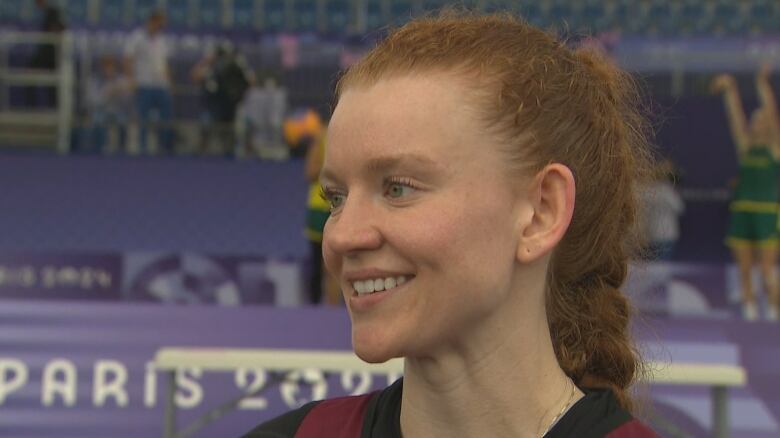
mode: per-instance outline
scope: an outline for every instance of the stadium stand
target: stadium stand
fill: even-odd
[[[374,31],[389,25],[402,23],[410,17],[439,9],[451,3],[443,0],[367,0],[355,3],[343,0],[206,0],[184,1],[158,0],[71,0],[60,2],[71,29],[122,29],[139,25],[153,9],[161,9],[168,13],[170,31],[179,32],[253,31],[270,33],[283,32],[308,32],[333,35],[346,34],[361,30]],[[486,11],[501,10],[517,11],[535,25],[560,27],[574,33],[616,31],[629,35],[670,37],[708,35],[755,35],[774,34],[780,31],[780,6],[772,0],[739,1],[729,0],[584,0],[523,0],[517,1],[489,0],[480,2],[466,1],[458,4]],[[26,27],[35,23],[37,13],[33,0],[4,0],[0,6],[0,25]]]

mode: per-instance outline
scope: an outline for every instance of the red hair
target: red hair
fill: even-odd
[[[368,86],[389,77],[421,73],[451,73],[464,80],[476,108],[480,109],[486,127],[509,144],[509,162],[526,171],[538,171],[551,161],[567,165],[576,176],[576,205],[571,225],[553,253],[547,277],[547,308],[551,337],[560,366],[578,385],[611,387],[624,407],[631,410],[632,402],[627,390],[643,367],[629,331],[631,311],[628,300],[619,290],[627,275],[628,262],[638,244],[634,236],[637,211],[636,187],[648,173],[650,160],[646,124],[637,107],[638,95],[630,76],[615,67],[599,53],[591,49],[572,50],[551,35],[509,15],[476,16],[447,11],[439,16],[417,19],[396,30],[343,75],[337,87],[337,97],[350,87]]]

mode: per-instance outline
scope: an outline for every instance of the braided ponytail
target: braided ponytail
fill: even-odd
[[[636,224],[638,208],[637,186],[648,174],[649,160],[645,122],[635,107],[638,96],[629,76],[615,68],[597,52],[581,49],[573,54],[582,69],[582,87],[589,95],[586,100],[592,105],[589,132],[580,146],[580,158],[573,157],[567,162],[579,180],[589,182],[578,186],[575,211],[571,226],[555,253],[549,270],[547,303],[551,335],[559,362],[563,370],[582,387],[610,387],[625,408],[631,409],[633,404],[627,390],[643,370],[638,352],[631,338],[629,324],[633,311],[626,296],[619,290],[626,278],[629,260],[640,251]]]

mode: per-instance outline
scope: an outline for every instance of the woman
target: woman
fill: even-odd
[[[768,313],[769,319],[777,320],[780,303],[775,266],[778,252],[777,228],[778,218],[777,208],[780,147],[780,130],[775,100],[769,81],[770,69],[764,65],[757,75],[756,84],[761,106],[753,112],[749,124],[743,110],[735,79],[729,75],[720,75],[714,79],[712,85],[713,91],[723,96],[739,163],[739,177],[733,200],[730,207],[731,215],[726,244],[730,247],[739,270],[743,317],[748,320],[757,320],[758,310],[752,285],[751,276],[754,260],[758,261],[770,304]]]
[[[382,362],[395,357],[405,357],[405,377],[379,393],[312,403],[260,426],[246,436],[345,437],[650,437],[656,435],[629,415],[632,402],[627,392],[641,367],[629,335],[629,305],[619,288],[626,276],[629,240],[636,216],[635,175],[646,173],[645,140],[627,77],[592,52],[574,52],[545,33],[507,15],[479,17],[446,14],[441,17],[413,21],[392,34],[344,75],[337,88],[338,102],[328,130],[328,147],[320,180],[332,208],[322,241],[326,266],[339,279],[352,321],[352,339],[356,354],[367,362]]]

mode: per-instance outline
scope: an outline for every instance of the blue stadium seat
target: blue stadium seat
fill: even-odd
[[[603,1],[597,0],[588,0],[583,6],[580,15],[580,25],[583,30],[593,33],[598,33],[608,30],[610,24],[607,15],[606,8]]]
[[[222,29],[222,24],[223,14],[222,3],[214,0],[196,0],[195,19],[197,30],[215,30]]]
[[[699,0],[685,0],[680,8],[679,19],[679,26],[682,34],[701,35],[709,31],[711,19],[711,16],[704,2]]]
[[[743,36],[751,34],[751,23],[747,22],[747,18],[744,14],[740,14],[734,18],[728,31],[730,34],[735,35]]]
[[[470,10],[478,10],[484,6],[484,4],[483,0],[462,0],[456,4],[462,5],[466,8]]]
[[[135,8],[133,12],[134,23],[138,25],[144,23],[152,12],[156,9],[159,8],[160,4],[158,0],[135,0]]]
[[[366,26],[367,30],[373,30],[378,29],[386,25],[387,21],[382,9],[382,4],[381,0],[366,0]]]
[[[422,0],[421,5],[421,13],[427,13],[439,10],[446,6],[452,2],[445,0]]]
[[[525,20],[534,25],[541,27],[548,27],[549,21],[544,11],[538,2],[525,0],[519,8],[519,13]]]
[[[23,7],[24,0],[4,0],[0,2],[0,24],[4,24],[15,25],[22,24],[24,20]]]
[[[391,23],[395,25],[400,25],[410,20],[414,13],[413,9],[413,5],[411,1],[407,0],[395,0],[391,2],[390,13]]]
[[[556,0],[550,4],[547,14],[547,19],[549,24],[560,30],[566,30],[573,31],[578,27],[578,23],[576,22],[574,10],[572,3],[567,0]]]
[[[351,3],[347,0],[329,0],[326,6],[326,29],[327,33],[345,34],[349,31],[349,27],[352,22]]]
[[[286,29],[286,13],[284,0],[265,0],[263,3],[263,30],[270,32],[278,32]]]
[[[650,3],[645,14],[644,19],[647,23],[640,29],[642,33],[647,33],[657,35],[671,35],[677,33],[677,27],[676,14],[672,14],[672,7],[670,2],[657,0]]]
[[[85,27],[88,23],[88,0],[70,0],[64,3],[63,11],[66,24],[70,27]],[[6,1],[3,0],[2,4]]]
[[[175,31],[181,31],[191,29],[189,2],[181,1],[168,1],[166,5],[166,10],[165,10],[168,28]]]
[[[318,32],[318,23],[317,0],[293,0],[293,30],[300,32]]]
[[[480,6],[480,2],[477,0],[460,0],[456,1],[448,0],[419,0],[420,8],[420,12],[424,14],[438,11],[448,6],[452,7],[463,8],[469,10],[473,10]]]
[[[650,23],[647,15],[654,4],[651,0],[644,0],[640,3],[632,0],[618,0],[614,10],[615,17],[613,22],[615,27],[623,33],[627,35],[642,35],[649,32],[658,32]]]
[[[256,5],[254,0],[233,0],[232,7],[232,26],[233,30],[242,31],[253,30],[255,27],[255,9]]]
[[[98,3],[99,10],[98,15],[98,26],[110,29],[122,28],[131,23],[127,22],[127,9],[128,7],[125,0],[104,0]]]
[[[509,0],[488,0],[483,3],[482,7],[482,11],[487,13],[502,12],[506,12],[519,13],[519,3],[515,1]]]
[[[711,31],[717,34],[734,34],[739,31],[740,23],[740,18],[739,9],[736,3],[720,1],[715,5],[711,22]]]
[[[777,13],[780,12],[775,4],[770,0],[755,0],[750,3],[745,20],[748,31],[755,34],[760,33],[773,33],[777,32],[779,26]]]

